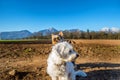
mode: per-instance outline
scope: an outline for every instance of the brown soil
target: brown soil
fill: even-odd
[[[13,43],[5,44],[1,43],[0,46],[0,80],[51,80],[49,76],[46,72],[47,63],[46,62],[47,57],[51,50],[52,46],[51,44],[44,44],[38,43],[40,44],[33,43],[35,44],[29,43],[31,44],[23,43],[24,44]],[[98,40],[74,40],[75,42],[75,44],[73,44],[74,49],[80,54],[79,58],[77,58],[76,63],[76,70],[82,70],[86,72],[88,76],[85,78],[81,77],[77,77],[77,80],[120,80],[120,40]]]

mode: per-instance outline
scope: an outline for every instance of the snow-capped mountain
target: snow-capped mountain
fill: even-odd
[[[43,34],[41,35],[46,35],[51,34],[59,31],[54,28],[50,28],[48,29],[40,30],[39,32]]]

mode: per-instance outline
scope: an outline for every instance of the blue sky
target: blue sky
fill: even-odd
[[[72,29],[78,29],[86,31],[88,29],[97,31],[105,27],[109,27],[109,28],[113,27],[120,28],[120,0],[0,0],[0,32],[7,31],[13,31],[28,30],[32,32],[35,32],[44,29],[48,28],[53,27],[59,30]]]

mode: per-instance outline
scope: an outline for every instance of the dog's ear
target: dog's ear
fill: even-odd
[[[56,43],[54,39],[55,39],[55,35],[53,34],[51,34],[52,40],[52,44],[55,44]]]
[[[51,34],[51,37],[54,38],[54,34]]]
[[[67,42],[73,45],[75,45],[77,43],[73,40],[67,40]]]
[[[64,36],[62,31],[58,33],[60,34],[59,35],[62,37]]]

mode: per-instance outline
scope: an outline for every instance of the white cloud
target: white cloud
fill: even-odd
[[[108,31],[113,32],[120,32],[120,28],[115,27],[109,28],[110,27],[105,27],[101,29],[101,31],[110,32]]]
[[[112,32],[119,32],[120,30],[119,28],[113,27],[111,29]]]
[[[106,27],[105,27],[100,30],[102,31],[109,31],[110,28]]]

